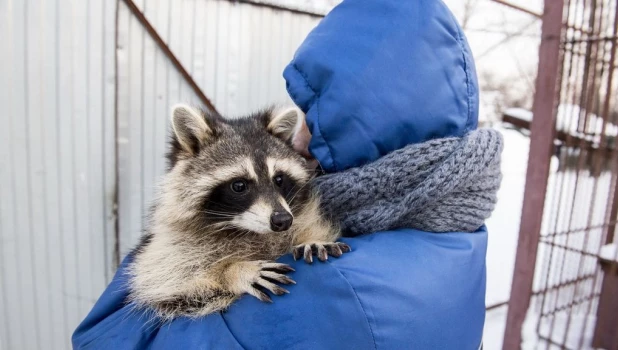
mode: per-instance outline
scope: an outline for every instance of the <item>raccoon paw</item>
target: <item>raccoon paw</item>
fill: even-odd
[[[304,257],[305,262],[310,263],[314,262],[312,256],[315,254],[321,262],[328,260],[328,255],[339,258],[343,253],[350,252],[351,250],[350,246],[341,242],[317,242],[315,243],[309,243],[296,246],[293,250],[293,256],[296,261],[301,257]]]
[[[287,285],[297,283],[293,280],[284,274],[295,270],[287,264],[278,263],[267,261],[254,261],[244,263],[247,267],[241,272],[244,276],[240,276],[239,280],[243,282],[242,291],[251,295],[264,302],[272,302],[272,300],[265,291],[267,290],[278,296],[288,293],[290,292],[274,283],[279,283]]]

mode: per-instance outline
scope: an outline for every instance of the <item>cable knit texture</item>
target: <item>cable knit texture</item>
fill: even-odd
[[[410,145],[363,166],[317,177],[314,181],[321,197],[324,213],[340,223],[345,236],[350,236],[405,227],[431,232],[475,232],[491,214],[496,204],[497,194],[501,181],[500,160],[504,140],[499,132],[491,129],[480,129],[471,132],[461,138],[443,138]]]

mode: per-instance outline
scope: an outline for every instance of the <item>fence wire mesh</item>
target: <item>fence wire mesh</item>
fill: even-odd
[[[555,107],[556,115],[554,149],[547,188],[532,298],[532,322],[536,324],[535,331],[542,349],[578,349],[608,346],[599,343],[599,335],[595,334],[600,309],[610,305],[599,305],[604,276],[616,275],[616,250],[612,245],[615,241],[618,206],[618,154],[616,150],[616,138],[618,134],[618,106],[616,99],[618,84],[616,59],[618,19],[618,0],[566,0],[563,12],[563,27],[561,41],[561,64],[557,82],[559,92]],[[603,303],[618,304],[618,296],[604,299]],[[612,344],[618,344],[618,328],[610,336],[616,339]]]

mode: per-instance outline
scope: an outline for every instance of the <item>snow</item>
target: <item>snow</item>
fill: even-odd
[[[611,186],[611,174],[607,173],[594,177],[572,171],[558,171],[558,158],[552,157],[545,208],[552,208],[551,215],[545,215],[541,233],[558,232],[577,227],[597,227],[590,230],[552,237],[554,243],[577,249],[584,247],[592,254],[600,253],[605,259],[618,261],[618,248],[616,244],[601,246],[603,230],[600,226],[605,220],[605,213]],[[529,149],[529,137],[499,124],[496,128],[503,134],[505,144],[502,159],[503,182],[498,195],[498,202],[492,217],[487,220],[489,232],[489,242],[487,256],[487,287],[486,304],[490,305],[509,300],[518,237]],[[561,343],[564,339],[570,348],[579,348],[579,335],[584,334],[582,344],[584,348],[590,344],[595,317],[586,313],[587,303],[582,310],[572,312],[572,319],[568,321],[568,309],[555,314],[553,328],[549,317],[539,318],[540,306],[533,299],[524,328],[524,349],[532,349],[543,343],[538,334],[547,336]],[[574,279],[578,276],[594,274],[598,267],[593,261],[586,263],[562,250],[554,250],[550,266],[548,260],[549,246],[540,244],[535,270],[543,272],[536,274],[533,288],[538,291],[545,287],[544,275],[549,270],[549,276],[554,276],[554,282]],[[507,306],[487,312],[484,335],[485,349],[500,349],[506,322]],[[572,295],[566,291],[557,301],[555,295],[550,296],[553,304],[564,305],[569,302]],[[570,220],[560,220],[554,226],[555,214]],[[519,113],[525,119],[527,110],[516,110],[513,114]],[[575,183],[580,190],[573,195]],[[582,285],[579,293],[588,293]],[[561,196],[560,207],[555,201]],[[562,108],[566,111],[572,106],[566,105]],[[571,127],[568,122],[561,125]],[[571,266],[562,270],[563,265]],[[607,132],[614,132],[609,127]]]
[[[607,244],[602,247],[599,255],[601,259],[603,259],[609,261],[614,261],[618,262],[618,245],[616,244]]]
[[[514,265],[519,228],[520,215],[522,207],[529,145],[529,138],[514,130],[510,130],[499,126],[495,127],[502,133],[504,140],[504,148],[502,156],[502,166],[503,179],[498,195],[498,202],[492,215],[486,222],[489,232],[489,239],[487,257],[487,277],[488,283],[486,304],[491,305],[508,300],[509,296],[512,276],[510,272]]]
[[[583,138],[589,141],[600,142],[600,135],[604,134],[609,137],[616,137],[618,134],[618,126],[612,124],[604,123],[602,118],[593,113],[588,113],[586,125],[580,125],[579,121],[584,119],[585,111],[579,106],[567,103],[559,105],[556,120],[556,126],[557,130],[563,131],[575,137]],[[521,108],[509,108],[503,113],[526,121],[532,122],[533,114],[531,111]]]
[[[520,215],[522,207],[529,147],[529,138],[514,130],[507,129],[502,126],[494,127],[502,133],[504,140],[503,160],[501,165],[503,176],[502,184],[498,194],[498,200],[497,205],[491,217],[486,222],[489,233],[489,238],[487,256],[487,284],[486,305],[491,305],[509,300],[519,229]],[[501,349],[505,325],[507,308],[502,306],[487,313],[484,332],[484,349]]]
[[[526,109],[520,108],[508,108],[503,114],[507,115],[523,120],[530,122],[532,121],[533,113],[530,111]]]
[[[588,113],[588,118],[587,123],[582,131],[579,125],[579,119],[583,119],[585,112],[583,109],[576,105],[570,104],[561,104],[558,109],[556,126],[558,130],[561,130],[567,132],[571,135],[599,142],[600,136],[605,131],[606,136],[614,136],[618,135],[618,126],[611,124],[604,124],[603,119],[593,113]]]
[[[489,350],[501,349],[502,347],[503,337],[506,325],[507,311],[508,311],[507,307],[502,307],[491,311],[486,314],[486,317],[484,330],[483,341],[484,349]]]
[[[544,340],[539,337],[539,334],[546,338],[550,338],[553,342],[561,344],[564,342],[566,349],[591,349],[588,344],[592,343],[593,334],[596,317],[575,314],[571,315],[570,320],[568,311],[564,310],[556,314],[554,319],[546,318],[539,319],[539,316],[530,308],[523,326],[522,335],[522,349],[527,350],[537,349],[542,345],[547,345]],[[583,337],[579,337],[583,332]],[[552,349],[555,347],[546,347]]]

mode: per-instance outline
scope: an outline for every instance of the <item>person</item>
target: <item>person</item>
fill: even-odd
[[[289,288],[290,294],[274,298],[271,305],[246,295],[227,310],[195,320],[180,318],[162,325],[126,305],[126,277],[123,272],[132,255],[127,256],[110,285],[72,337],[74,348],[287,349],[477,349],[481,346],[485,312],[485,258],[488,234],[483,223],[494,207],[500,179],[501,135],[489,130],[477,130],[478,88],[474,62],[464,35],[448,8],[439,0],[346,0],[331,11],[307,37],[284,72],[290,98],[306,113],[307,129],[295,146],[308,157],[315,158],[324,174],[314,179],[326,213],[339,222],[352,251],[337,259],[309,264],[286,255],[279,260],[297,269],[291,276],[298,283]]]

